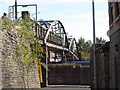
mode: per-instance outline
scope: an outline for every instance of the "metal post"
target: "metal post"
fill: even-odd
[[[94,71],[94,88],[97,88],[97,83],[96,70],[96,42],[95,29],[95,13],[94,0],[92,0],[92,6],[93,20],[93,57]]]
[[[63,50],[62,53],[62,63],[63,63],[67,62],[65,60],[65,54]]]
[[[48,86],[48,70],[43,67],[42,66],[43,79],[43,83],[41,83],[41,87],[45,87]],[[48,68],[48,48],[45,44],[41,47],[43,47],[45,53],[43,55],[43,59],[41,59],[41,62],[44,62]]]
[[[46,65],[48,68],[48,47],[47,46],[45,47],[46,51]],[[48,70],[46,69],[45,68],[46,72],[46,88],[48,85]]]
[[[37,20],[37,4],[36,6],[36,22]]]
[[[12,17],[14,21],[14,6],[12,6]]]
[[[17,0],[15,0],[15,19],[17,19]]]

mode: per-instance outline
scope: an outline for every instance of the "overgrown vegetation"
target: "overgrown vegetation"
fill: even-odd
[[[17,49],[18,57],[16,57],[17,60],[21,60],[21,62],[27,66],[29,70],[33,69],[31,68],[34,67],[35,63],[39,58],[39,61],[42,57],[43,49],[41,46],[41,42],[38,40],[36,40],[35,36],[34,32],[35,34],[33,26],[34,26],[36,22],[34,19],[34,21],[30,19],[30,18],[26,16],[25,19],[22,19],[20,18],[16,20],[12,20],[11,17],[11,16],[9,13],[8,16],[0,19],[0,26],[2,30],[17,30],[18,33],[19,43],[17,46]],[[46,65],[45,64],[41,62],[41,64],[44,65],[42,66],[46,68]]]
[[[35,22],[30,20],[30,19],[26,17],[25,19],[21,21],[22,20],[18,20],[17,23],[17,24],[20,28],[18,29],[18,33],[20,40],[20,45],[18,47],[18,53],[20,54],[19,59],[24,63],[30,67],[32,67],[34,63],[35,60],[38,59],[42,58],[42,54],[43,50],[41,46],[41,44],[39,40],[36,40],[35,36],[34,38],[34,31],[32,27],[34,24],[35,26]]]

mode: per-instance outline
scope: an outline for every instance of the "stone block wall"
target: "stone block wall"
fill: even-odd
[[[16,61],[17,51],[16,44],[17,46],[19,39],[18,41],[17,32],[14,30],[9,31],[5,30],[0,30],[0,88],[40,88],[39,76],[38,71],[37,65],[34,67],[32,71],[28,72],[27,71],[27,66],[22,63],[21,61],[17,60]]]

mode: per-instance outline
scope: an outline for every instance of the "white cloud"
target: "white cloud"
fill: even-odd
[[[87,23],[79,22],[63,22],[64,26],[66,30],[66,33],[67,31],[69,35],[71,35],[76,38],[77,41],[80,37],[86,38],[84,39],[88,40],[91,40],[92,38],[92,30],[91,32],[92,28],[92,24],[85,22]]]
[[[85,13],[79,13],[72,16],[68,17],[69,19],[73,19],[76,20],[74,19],[79,20],[87,20],[91,18],[92,16],[92,12],[87,12]]]
[[[92,25],[93,27],[92,21],[91,23],[87,22],[63,22],[63,24],[66,30],[66,33],[67,31],[69,35],[71,35],[76,38],[77,41],[80,37],[86,38],[84,39],[86,40],[93,40],[93,30]],[[107,33],[108,29],[108,26],[104,23],[102,24],[96,24],[96,37],[102,37],[107,40],[109,40],[109,38],[106,33]]]
[[[85,21],[90,22],[91,22],[93,16],[92,15],[92,10],[91,12],[79,13],[75,14],[66,18],[69,18],[67,19],[78,20],[82,22],[87,22]],[[108,10],[106,9],[102,10],[96,10],[95,13],[95,17],[97,18],[95,18],[98,24],[99,23],[103,23],[103,21],[107,22],[108,22]],[[105,20],[103,20],[103,19],[104,19]]]
[[[79,39],[81,37],[85,38],[87,40],[92,40],[93,31],[92,26],[93,26],[92,23],[92,13],[90,12],[86,12],[88,13],[82,13],[76,14],[70,17],[67,17],[70,19],[79,20],[79,22],[66,22],[64,25],[66,29],[66,31],[70,33],[72,35],[77,39]],[[106,15],[108,15],[107,10],[97,10],[96,13],[96,20],[95,18],[96,24],[95,22],[96,28],[96,37],[102,37],[107,40],[109,40],[109,39],[106,33],[107,33],[107,32],[109,28],[108,24],[109,24],[108,20],[108,16]]]
[[[92,40],[92,30],[93,32],[92,27],[92,11],[90,11],[85,13],[81,12],[83,13],[78,13],[73,15],[71,14],[72,16],[69,15],[67,18],[66,16],[67,20],[69,20],[68,22],[64,20],[66,20],[66,19],[62,18],[64,19],[63,25],[65,26],[66,32],[67,32],[71,35],[77,39],[79,39],[81,37],[85,38],[86,40],[90,40],[88,39]],[[96,17],[96,36],[98,37],[102,36],[104,38],[108,40],[108,38],[106,34],[106,33],[108,29],[108,21],[107,14],[108,10],[107,9],[101,10],[96,9],[96,13],[95,11]],[[18,4],[40,4],[38,3],[42,4],[40,3],[50,4],[63,3],[67,3],[82,2],[91,2],[92,0],[17,0],[18,2]],[[8,5],[13,5],[15,0],[1,0],[0,3],[1,1],[5,3],[6,3],[6,8],[7,6]],[[103,2],[107,2],[107,0],[94,0],[96,3]],[[77,20],[77,22],[72,22],[73,19],[74,21]]]
[[[17,0],[18,3],[27,3],[25,2],[30,3],[39,3],[37,2],[42,3],[60,3],[73,2],[78,2],[85,1],[83,0]],[[1,0],[7,3],[14,3],[16,1],[14,0]],[[88,0],[85,0],[86,1]]]
[[[92,0],[17,0],[18,3],[45,3],[49,4],[62,3],[68,3],[81,2],[92,2]],[[6,3],[10,4],[14,4],[15,0],[0,0],[3,1]],[[106,0],[93,0],[96,2],[109,2]]]
[[[18,3],[37,3],[35,4],[40,3],[52,4],[59,3],[68,3],[81,2],[92,2],[92,0],[17,0]],[[6,3],[7,4],[14,4],[15,0],[1,0],[0,3],[1,1]],[[95,0],[93,1],[97,3],[98,1],[98,3],[101,2],[108,2],[108,0]],[[109,0],[110,2],[114,0]],[[117,1],[119,0],[115,0],[113,1]]]

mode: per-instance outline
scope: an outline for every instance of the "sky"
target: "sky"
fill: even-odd
[[[42,19],[45,20],[60,20],[65,28],[66,33],[68,33],[68,35],[74,37],[78,41],[79,38],[80,40],[80,37],[85,38],[86,42],[88,40],[93,40],[93,30],[92,25],[93,27],[92,20],[92,0],[17,0],[18,4],[24,4],[22,5],[29,4],[37,4],[38,10],[38,20]],[[108,9],[108,5],[107,0],[94,0],[95,2],[95,25],[96,37],[101,37],[109,41],[109,37],[107,36],[107,32],[109,29]],[[8,12],[8,7],[14,5],[15,0],[0,0],[0,15],[1,17],[3,12]],[[35,8],[33,7],[26,8],[18,7],[18,13],[19,15],[22,10],[29,10],[31,14],[31,15],[35,14]],[[35,17],[34,15],[33,17]]]

